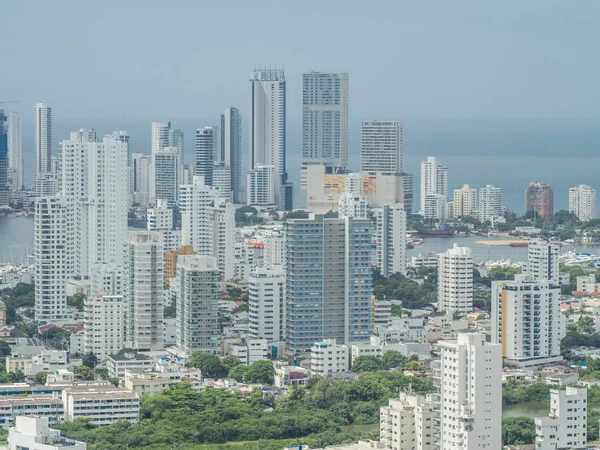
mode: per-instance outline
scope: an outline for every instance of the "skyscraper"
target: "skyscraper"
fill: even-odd
[[[247,179],[247,204],[253,206],[269,208],[276,207],[275,186],[277,177],[274,166],[257,164],[254,168],[248,172]]]
[[[459,333],[456,340],[440,341],[438,344],[441,352],[440,371],[440,450],[494,450],[502,440],[501,428],[502,418],[502,364],[501,349],[499,345],[487,343],[484,334]]]
[[[303,74],[303,123],[302,146],[302,166],[316,164],[325,166],[328,173],[335,173],[346,168],[348,164],[348,73],[327,73],[311,72]]]
[[[10,112],[8,118],[8,151],[9,181],[12,192],[17,192],[21,190],[24,182],[23,175],[22,139],[21,116],[20,112]]]
[[[544,241],[529,242],[527,265],[523,269],[523,273],[531,274],[534,280],[548,280],[556,285],[560,284],[559,256],[560,252],[560,244]]]
[[[365,172],[371,174],[381,173],[384,175],[398,175],[402,174],[402,122],[389,122],[373,121],[371,122],[362,122],[361,129],[361,172]]]
[[[176,334],[178,347],[187,357],[196,352],[218,354],[220,351],[220,341],[221,337],[218,320],[219,292],[219,280],[220,276],[215,258],[208,256],[192,255],[180,256],[177,266],[177,274],[173,288],[176,293]]]
[[[448,170],[447,166],[440,164],[436,157],[428,156],[426,160],[421,162],[421,204],[420,208],[423,213],[426,209],[426,199],[428,195],[438,195],[447,200],[448,196]]]
[[[209,126],[196,130],[196,153],[195,166],[196,174],[204,177],[204,182],[208,185],[213,185],[213,166],[219,155],[217,149],[217,127],[210,126]]]
[[[576,187],[569,188],[569,212],[574,214],[582,221],[588,221],[596,218],[596,190],[586,185],[580,185]]]
[[[217,196],[230,202],[234,201],[233,200],[232,190],[231,169],[230,167],[221,162],[215,162],[212,173],[213,183],[212,185],[215,189]]]
[[[275,342],[282,342],[285,338],[285,274],[282,266],[278,265],[270,265],[264,268],[258,267],[254,270],[249,278],[248,294],[249,294],[248,304],[249,308],[249,333],[251,337],[266,339],[268,343]]]
[[[167,122],[152,122],[152,137],[151,146],[152,154],[167,147],[174,147],[178,149],[180,153],[180,164],[183,165],[184,145],[184,134],[182,130],[172,128],[171,121]]]
[[[132,191],[133,198],[131,203],[138,203],[141,208],[145,209],[148,207],[150,200],[150,189],[151,183],[150,179],[151,175],[152,155],[143,153],[132,153],[131,158],[130,175],[131,179],[130,183]]]
[[[3,109],[0,109],[0,207],[7,206],[10,200],[9,176],[8,133],[8,121]]]
[[[139,231],[130,233],[126,246],[126,274],[125,295],[128,302],[126,309],[126,334],[127,346],[142,351],[150,351],[162,349],[163,343],[163,318],[164,258],[164,246],[162,240],[162,235],[158,232]]]
[[[309,351],[313,343],[328,339],[335,339],[340,343],[350,343],[368,340],[370,335],[371,314],[370,299],[372,291],[372,271],[369,261],[370,238],[369,234],[370,220],[326,218],[321,215],[314,215],[307,219],[294,219],[286,221],[286,339],[287,351],[292,353]]]
[[[51,154],[52,132],[52,111],[50,107],[42,103],[36,103],[34,111],[34,140],[35,154],[34,179],[36,195],[44,195],[49,194],[43,190],[44,179],[51,170]]]
[[[486,187],[479,189],[479,220],[484,223],[488,221],[492,222],[496,217],[502,217],[504,212],[502,188],[497,188],[492,185],[486,185]]]
[[[525,193],[525,214],[533,210],[535,218],[546,219],[552,217],[554,213],[554,192],[549,184],[535,182],[537,183],[530,183]]]
[[[473,311],[473,259],[471,249],[467,247],[461,247],[456,244],[452,248],[438,255],[438,299],[439,309],[448,312],[468,313]]]
[[[395,273],[406,274],[406,246],[407,242],[406,235],[406,213],[402,203],[395,204],[387,204],[380,208],[374,210],[376,222],[377,243],[376,247],[377,263],[382,276],[389,277]]]
[[[231,187],[233,202],[237,204],[242,202],[242,175],[241,158],[242,146],[241,117],[238,109],[233,107],[227,107],[221,117],[221,140],[220,144],[221,148],[220,157],[219,161],[230,168],[231,178]]]
[[[180,154],[179,150],[175,147],[165,147],[152,154],[151,176],[150,180],[151,184],[150,191],[150,203],[153,204],[159,199],[166,200],[171,207],[176,206],[178,202],[178,197],[181,173]]]
[[[286,164],[286,85],[284,71],[276,69],[262,69],[251,72],[249,83],[250,110],[249,119],[249,171],[253,170],[259,165],[270,165],[274,167],[275,176],[273,186],[264,185],[260,187],[273,189],[273,195],[277,208],[288,210],[292,209],[292,185],[287,181]]]
[[[474,212],[477,207],[477,193],[476,189],[472,188],[467,184],[462,186],[462,188],[454,190],[454,203],[453,207],[454,211],[454,217],[461,218],[465,216],[473,216]]]

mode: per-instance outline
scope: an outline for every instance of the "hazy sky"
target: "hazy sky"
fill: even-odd
[[[0,10],[3,40],[3,55],[0,70],[0,100],[22,100],[19,105],[4,105],[30,115],[35,101],[50,103],[57,115],[65,118],[88,117],[129,117],[153,119],[215,117],[225,106],[234,105],[247,112],[247,76],[254,66],[285,67],[288,84],[288,116],[300,117],[301,74],[309,70],[350,72],[350,119],[427,118],[596,118],[600,117],[600,95],[598,45],[600,41],[600,2],[596,0],[441,1],[367,0],[191,1],[112,1],[56,1],[3,1]]]

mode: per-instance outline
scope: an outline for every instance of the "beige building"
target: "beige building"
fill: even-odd
[[[475,188],[471,188],[467,183],[459,189],[454,189],[454,197],[453,204],[454,217],[459,218],[466,216],[474,216],[477,205],[477,191]]]

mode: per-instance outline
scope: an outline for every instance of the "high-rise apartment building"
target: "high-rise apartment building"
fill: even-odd
[[[24,183],[23,172],[22,139],[21,114],[18,112],[11,112],[8,116],[8,155],[9,181],[10,187],[12,192],[17,192],[21,190]]]
[[[218,197],[230,202],[234,201],[233,200],[232,189],[231,168],[223,163],[221,162],[216,162],[213,167],[212,176],[213,179],[212,184]]]
[[[340,195],[338,202],[338,217],[342,218],[349,217],[349,218],[366,219],[367,217],[368,204],[366,196],[362,195],[345,192]]]
[[[162,234],[164,247],[165,252],[175,252],[181,247],[182,241],[182,231],[173,229],[173,221],[174,211],[165,200],[158,199],[155,206],[147,209],[147,231],[157,231]]]
[[[44,195],[51,195],[56,192],[46,192],[44,180],[51,169],[51,154],[52,132],[52,111],[50,107],[42,103],[36,103],[34,110],[34,147],[35,151],[34,180],[35,191],[37,196]]]
[[[133,197],[131,204],[135,203],[139,204],[141,208],[145,209],[148,207],[150,200],[150,191],[151,181],[150,183],[152,160],[152,155],[140,153],[131,153],[130,180],[131,192]]]
[[[454,189],[453,213],[455,218],[461,218],[465,216],[473,216],[477,206],[477,190],[470,187],[467,183],[459,189]]]
[[[548,184],[536,182],[537,183],[530,183],[525,193],[525,214],[533,210],[535,218],[543,219],[547,219],[553,216],[554,212],[554,194],[550,185]]]
[[[219,290],[219,281],[220,275],[215,258],[201,255],[180,256],[177,266],[177,275],[173,287],[176,293],[176,332],[178,349],[188,356],[196,352],[219,354],[221,337],[218,320]]]
[[[530,274],[515,275],[515,281],[492,281],[492,343],[501,344],[502,354],[510,363],[522,366],[537,366],[562,360],[560,349],[560,343],[565,334],[565,319],[560,309],[560,286],[548,280],[537,280]]]
[[[283,210],[291,210],[293,198],[292,185],[287,181],[286,162],[286,82],[283,70],[260,69],[251,73],[249,83],[250,104],[249,121],[249,159],[248,168],[251,172],[260,165],[274,167],[274,185],[262,184],[256,187],[262,189],[272,189],[276,207]],[[270,197],[271,193],[263,193],[259,197]]]
[[[257,164],[254,169],[249,171],[247,177],[247,205],[269,209],[277,206],[275,194],[275,185],[277,177],[275,167],[271,165],[265,165]]]
[[[369,261],[370,238],[369,233],[370,221],[361,219],[325,218],[321,215],[313,215],[308,219],[295,219],[286,221],[286,338],[287,350],[292,353],[309,351],[313,343],[326,339],[336,339],[340,344],[368,340],[371,321],[370,297],[372,292],[372,271]]]
[[[502,439],[502,360],[500,345],[487,343],[485,335],[472,333],[459,333],[457,340],[439,341],[441,357],[440,364],[440,436],[439,449],[444,450],[492,450],[497,448]]]
[[[452,204],[449,204],[446,196],[441,194],[426,194],[422,200],[424,200],[424,208],[421,212],[424,218],[427,219],[443,220],[448,218],[452,212],[451,210]]]
[[[473,259],[471,249],[467,247],[461,247],[456,244],[452,248],[438,255],[438,303],[439,309],[448,312],[468,313],[473,311]]]
[[[84,348],[86,353],[92,353],[101,360],[105,358],[109,355],[118,353],[125,346],[125,318],[127,301],[122,295],[98,294],[85,299],[84,311]]]
[[[171,122],[156,122],[152,123],[152,128],[151,149],[153,154],[168,147],[174,147],[178,149],[179,153],[179,164],[183,166],[184,160],[183,161],[184,149],[184,134],[182,130],[173,128]]]
[[[580,185],[576,187],[569,188],[569,212],[574,214],[583,222],[591,220],[596,218],[596,190],[586,185]]]
[[[248,301],[249,311],[249,332],[251,337],[256,338],[266,339],[268,343],[285,341],[285,273],[282,265],[273,265],[268,267],[262,268],[258,267],[254,270],[249,278],[248,293],[249,297]]]
[[[589,448],[587,442],[587,431],[588,401],[587,388],[568,386],[564,389],[550,389],[550,409],[548,417],[535,417],[536,440],[535,447],[538,450],[573,449],[584,449]]]
[[[218,160],[219,155],[217,149],[217,127],[213,126],[208,126],[197,130],[196,131],[196,147],[195,166],[196,174],[204,177],[205,182],[208,186],[213,184],[213,170],[214,162]]]
[[[429,195],[439,195],[446,199],[448,198],[448,170],[447,166],[440,164],[436,157],[428,156],[426,160],[421,162],[421,189],[420,193],[421,197],[421,211],[425,211],[426,207],[426,197]]]
[[[329,73],[311,72],[303,74],[303,123],[302,146],[302,162],[303,172],[306,165],[322,165],[326,167],[327,173],[336,173],[345,169],[348,164],[348,73]],[[302,175],[302,180],[306,183],[306,177]],[[302,189],[307,188],[303,184]]]
[[[180,152],[178,148],[174,147],[165,147],[152,154],[150,197],[150,203],[154,204],[158,198],[167,201],[170,206],[176,206],[178,202],[178,197],[182,167],[180,163]]]
[[[436,425],[437,413],[435,404],[430,398],[412,393],[400,392],[398,399],[390,399],[388,406],[380,407],[380,441],[386,450],[433,450],[437,448]]]
[[[407,245],[406,230],[407,217],[402,203],[384,205],[384,207],[373,210],[376,222],[376,236],[377,242],[376,246],[377,264],[382,276],[388,277],[395,273],[406,274],[406,243]]]
[[[546,241],[537,241],[529,243],[528,250],[528,257],[526,266],[523,269],[523,273],[531,274],[534,280],[547,280],[557,285],[560,284],[559,257],[560,251],[560,244]]]
[[[365,172],[370,174],[381,173],[385,175],[401,175],[403,170],[402,163],[402,122],[391,122],[373,121],[371,122],[362,122],[361,127],[361,172]]]
[[[219,162],[221,162],[230,169],[230,173],[232,197],[232,201],[237,204],[242,203],[242,167],[241,163],[242,147],[242,134],[241,117],[238,109],[233,107],[227,107],[221,117],[221,130],[220,155]]]
[[[160,350],[163,345],[163,325],[164,251],[164,246],[162,240],[162,236],[159,232],[143,231],[131,232],[125,247],[127,281],[125,285],[125,296],[128,302],[125,313],[127,347],[133,348],[139,351],[149,351]]]
[[[209,254],[216,258],[218,268],[222,279],[229,280],[234,277],[235,265],[235,209],[234,204],[219,198],[214,201],[214,205],[208,211],[212,219],[211,229],[212,241],[212,252]]]
[[[0,207],[8,206],[10,199],[9,172],[9,162],[8,139],[8,117],[5,115],[4,110],[0,109]]]
[[[74,247],[72,242],[74,233],[72,215],[72,209],[66,197],[58,196],[37,198],[35,204],[35,222],[34,235],[35,267],[34,274],[35,296],[35,317],[39,324],[43,324],[70,319],[67,310],[66,281],[74,275]]]
[[[284,266],[286,253],[285,244],[285,232],[278,230],[273,230],[270,234],[264,237],[263,266],[266,267],[270,267],[276,265]]]
[[[504,213],[502,188],[498,188],[491,185],[485,185],[487,186],[479,189],[479,220],[484,223],[488,221],[493,222],[497,217],[502,217]]]

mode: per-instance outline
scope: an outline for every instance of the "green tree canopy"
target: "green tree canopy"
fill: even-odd
[[[227,376],[227,369],[222,363],[219,357],[215,355],[202,353],[193,353],[191,360],[190,365],[201,370],[203,377],[219,379]]]
[[[357,373],[366,372],[373,372],[383,369],[384,365],[381,359],[375,356],[367,355],[369,356],[358,356],[354,361],[352,365],[352,371]]]

